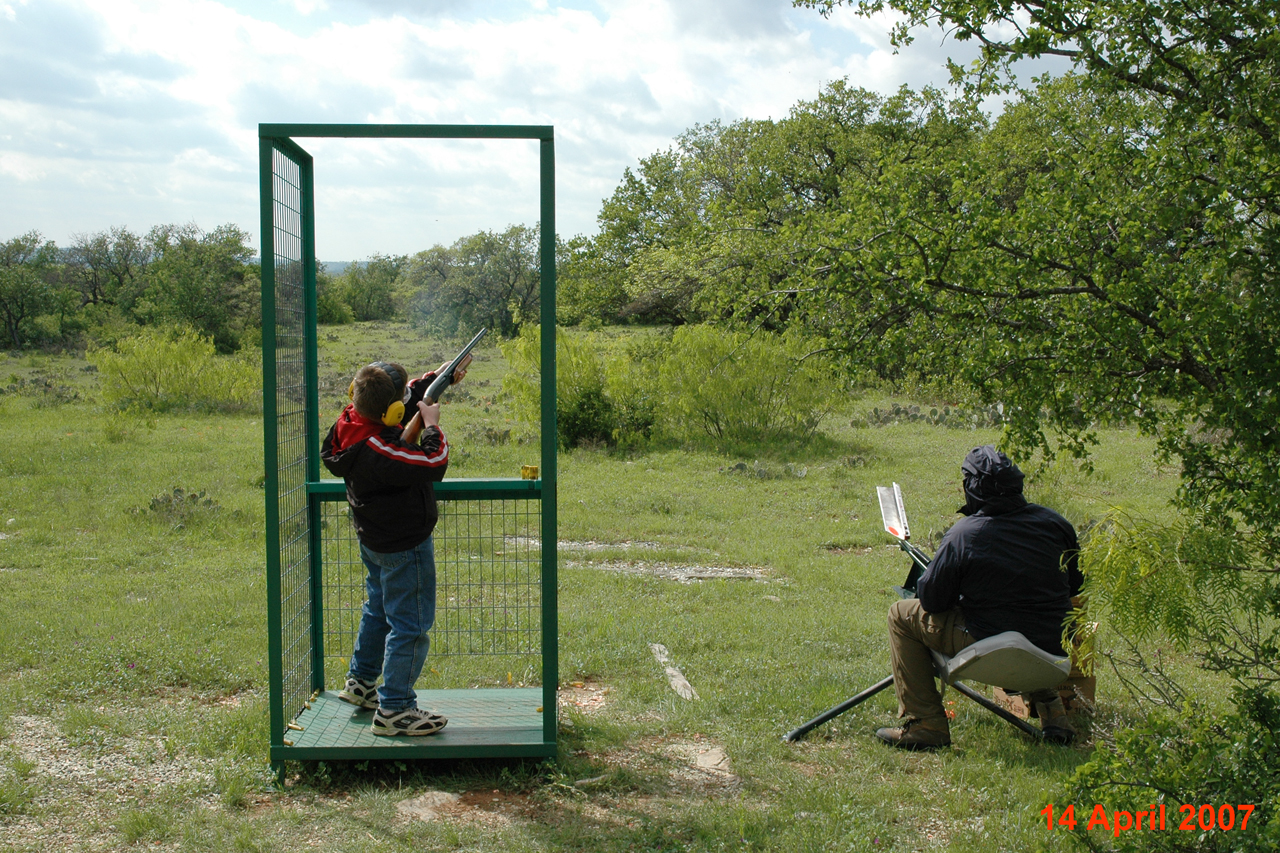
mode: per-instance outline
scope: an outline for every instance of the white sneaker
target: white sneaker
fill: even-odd
[[[349,703],[368,709],[377,709],[379,705],[375,683],[348,676],[344,688],[338,693],[338,697]]]
[[[374,717],[371,728],[373,734],[389,736],[399,735],[418,736],[435,734],[444,728],[447,723],[446,718],[433,712],[427,712],[417,708],[413,708],[389,712],[379,708]]]

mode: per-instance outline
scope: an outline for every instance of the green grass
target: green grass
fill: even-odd
[[[937,755],[900,754],[877,745],[868,734],[893,718],[891,691],[821,728],[799,745],[782,744],[782,734],[888,673],[885,613],[907,564],[882,530],[873,486],[901,483],[917,542],[929,550],[957,516],[959,459],[996,435],[915,424],[853,429],[850,417],[892,400],[884,395],[848,400],[809,445],[718,447],[705,443],[655,445],[642,454],[579,450],[561,456],[560,539],[615,544],[614,550],[560,554],[560,680],[609,688],[601,710],[566,709],[558,761],[544,765],[513,762],[372,762],[289,765],[286,787],[275,791],[267,766],[267,703],[261,418],[249,415],[174,415],[128,420],[99,408],[93,375],[69,357],[0,358],[0,377],[59,376],[75,392],[54,399],[26,384],[0,397],[0,849],[140,849],[293,851],[314,844],[337,850],[699,850],[1058,850],[1065,838],[1045,832],[1038,813],[1089,750],[1040,748],[962,698],[954,706],[953,750]],[[1148,515],[1163,514],[1177,474],[1153,463],[1150,443],[1129,430],[1104,430],[1093,474],[1057,467],[1031,480],[1030,494],[1085,526],[1119,503]],[[504,364],[489,342],[442,415],[454,449],[451,476],[510,476],[537,459],[537,442],[521,442],[498,393]],[[359,324],[320,329],[322,409],[336,415],[355,367],[391,357],[418,372],[445,361],[456,343],[424,341],[407,327]],[[688,584],[594,569],[587,560],[653,560],[761,569],[767,581],[725,580]],[[452,818],[425,823],[399,818],[395,804],[434,788],[466,795],[471,805]],[[702,698],[690,703],[675,696],[649,650],[662,642]],[[1121,725],[1135,707],[1103,672],[1098,727]],[[734,779],[693,770],[690,756],[715,745],[729,753]],[[175,509],[173,489],[204,493],[211,504]],[[1207,693],[1208,678],[1174,654],[1175,667]],[[35,760],[53,749],[83,776]],[[622,542],[656,542],[653,551],[624,550]]]

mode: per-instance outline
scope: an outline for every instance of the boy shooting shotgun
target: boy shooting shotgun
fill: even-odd
[[[378,361],[358,370],[349,389],[351,400],[323,442],[321,457],[329,471],[343,478],[366,571],[366,599],[341,698],[361,708],[375,710],[371,725],[373,735],[433,735],[447,725],[445,716],[418,708],[414,685],[425,664],[436,607],[436,574],[432,533],[439,517],[432,485],[444,478],[449,459],[449,445],[439,424],[439,398],[445,389],[463,379],[471,360],[470,351],[484,334],[483,329],[455,359],[411,382],[401,365]],[[408,409],[414,414],[405,422]]]

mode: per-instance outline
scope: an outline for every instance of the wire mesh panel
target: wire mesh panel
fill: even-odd
[[[442,655],[525,655],[540,653],[541,605],[541,576],[540,515],[538,502],[526,500],[467,500],[441,502],[441,520],[436,539],[439,611],[435,639]]]
[[[540,533],[541,514],[538,500],[488,498],[481,500],[439,500],[440,520],[433,534],[437,573],[437,604],[435,625],[430,634],[429,670],[420,681],[422,686],[465,687],[539,683],[542,639],[542,583]],[[346,501],[325,502],[322,520],[324,630],[326,683],[338,683],[347,670],[365,599],[365,572]]]
[[[302,167],[279,149],[272,151],[272,257],[274,273],[274,406],[276,461],[275,479],[278,520],[280,637],[283,693],[281,698],[284,720],[299,713],[311,691],[311,543],[308,519],[306,412],[306,334],[305,285],[303,264]]]

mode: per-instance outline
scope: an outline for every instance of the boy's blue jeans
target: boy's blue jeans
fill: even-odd
[[[414,549],[393,553],[373,552],[361,544],[360,553],[367,570],[366,584],[367,596],[351,660],[350,675],[372,683],[382,674],[383,683],[378,690],[379,704],[384,711],[393,712],[416,707],[416,696],[413,687],[425,664],[429,646],[428,632],[434,624],[436,599],[436,578],[433,541],[430,537]]]

